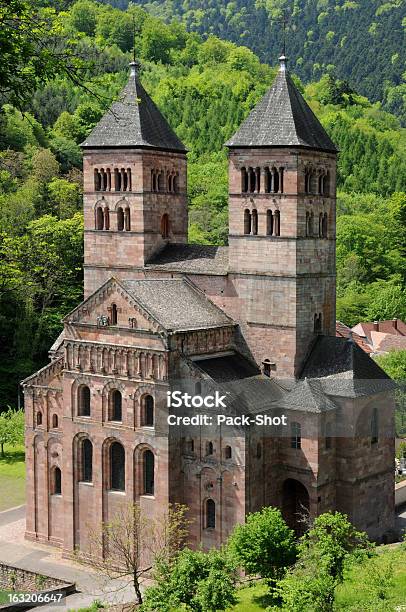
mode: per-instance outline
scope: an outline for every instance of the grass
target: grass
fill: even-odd
[[[350,610],[372,610],[375,609],[368,604],[372,595],[371,576],[374,576],[379,584],[384,584],[383,574],[387,571],[392,580],[388,585],[387,594],[388,609],[395,610],[396,606],[406,606],[406,546],[382,546],[377,548],[378,556],[374,559],[369,559],[363,564],[354,565],[348,572],[344,583],[338,587],[336,595],[336,612],[350,612]],[[271,603],[266,596],[266,588],[263,583],[257,582],[252,586],[244,588],[238,591],[238,603],[232,608],[233,612],[263,612]]]
[[[13,448],[5,444],[5,458],[0,457],[0,511],[2,511],[25,503],[25,458],[24,447],[20,446]]]

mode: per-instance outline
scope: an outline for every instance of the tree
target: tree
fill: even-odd
[[[14,447],[19,444],[23,444],[24,440],[24,412],[21,410],[13,410],[10,406],[7,411],[0,413],[0,438],[1,456],[5,457],[4,445],[8,444]]]
[[[48,190],[49,196],[54,206],[53,207],[55,212],[60,219],[65,219],[70,217],[78,211],[80,204],[80,193],[78,185],[65,179],[55,178],[48,185]]]
[[[249,514],[245,524],[236,526],[229,539],[229,547],[231,554],[235,556],[238,563],[248,574],[259,575],[272,583],[277,579],[280,579],[288,567],[294,563],[297,553],[294,532],[286,524],[279,509],[271,507],[265,507],[261,511]]]
[[[234,564],[224,550],[212,550],[208,553],[183,549],[175,559],[171,567],[166,563],[158,564],[153,575],[156,584],[146,590],[144,601],[143,610],[150,611],[170,612],[175,609],[186,608],[196,612],[214,612],[227,609],[236,602],[235,589],[236,574]]]
[[[288,612],[333,612],[335,589],[343,581],[344,569],[349,561],[358,558],[365,558],[368,554],[372,554],[372,547],[365,533],[358,532],[349,521],[346,515],[337,512],[323,514],[316,518],[312,527],[301,539],[298,550],[298,558],[296,564],[278,584],[277,591],[283,603],[282,608]]]
[[[51,80],[58,74],[63,74],[75,83],[80,84],[83,64],[77,53],[75,42],[69,39],[65,34],[54,9],[42,7],[40,1],[16,0],[0,0],[0,98],[9,102],[20,109],[24,109],[39,85]]]
[[[142,510],[139,504],[129,504],[123,506],[117,511],[112,520],[91,531],[89,537],[89,549],[86,554],[78,553],[77,557],[79,561],[87,564],[90,556],[92,560],[92,567],[100,574],[110,579],[118,578],[127,579],[133,587],[138,604],[142,603],[141,585],[146,575],[150,573],[155,564],[160,564],[170,567],[183,547],[188,530],[189,523],[185,516],[188,507],[179,504],[171,505],[160,516],[154,517]]]

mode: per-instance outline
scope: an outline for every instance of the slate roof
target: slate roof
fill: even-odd
[[[185,152],[186,148],[177,136],[141,84],[135,64],[132,62],[130,76],[127,84],[116,101],[91,132],[81,146],[85,148],[104,148],[115,147],[138,148],[151,148],[163,150]]]
[[[209,358],[202,360],[198,360],[194,361],[194,365],[196,366],[215,381],[220,383],[249,378],[260,374],[259,368],[240,355],[235,353],[234,354]]]
[[[190,282],[185,279],[149,279],[147,280],[132,280],[122,281],[121,285],[168,331],[176,331],[209,328],[234,325],[233,321]]]
[[[316,379],[310,380],[306,378],[300,381],[294,386],[293,390],[286,394],[282,400],[278,401],[277,406],[283,409],[294,410],[315,413],[321,413],[336,409],[337,407],[324,391],[320,380]]]
[[[227,274],[228,266],[228,247],[209,246],[205,245],[179,244],[173,243],[167,245],[162,251],[155,255],[146,265],[146,267],[161,270],[167,270],[185,273],[197,273],[221,275]]]
[[[225,145],[231,148],[236,147],[268,147],[295,146],[336,153],[337,149],[325,130],[296,87],[288,71],[281,68],[278,73],[272,86],[235,133]]]
[[[396,385],[371,357],[362,350],[352,339],[324,336],[319,336],[306,362],[300,378],[323,378],[322,385],[324,391],[331,395],[344,396],[352,396],[367,395],[393,389]]]

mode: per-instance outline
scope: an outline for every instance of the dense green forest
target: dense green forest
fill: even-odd
[[[0,344],[3,350],[0,365],[0,407],[17,402],[17,381],[47,362],[47,351],[61,329],[60,318],[81,300],[82,286],[81,142],[126,82],[133,46],[142,63],[142,82],[189,149],[189,173],[190,241],[209,244],[225,244],[227,239],[227,159],[223,145],[272,82],[276,68],[263,63],[246,47],[211,36],[205,39],[178,22],[167,24],[134,5],[126,11],[87,0],[80,0],[58,13],[50,1],[37,7],[25,0],[0,1],[0,15],[4,26],[0,33],[0,267]],[[397,117],[383,110],[379,102],[371,103],[345,81],[327,73],[305,87],[295,75],[296,82],[342,152],[339,157],[338,238],[338,318],[351,325],[362,319],[399,317],[406,318],[406,298],[404,284],[406,273],[406,132]]]
[[[340,78],[346,80],[361,93],[373,101],[382,101],[386,109],[397,114],[406,122],[406,54],[404,30],[406,23],[406,5],[404,0],[257,0],[250,2],[238,0],[134,0],[153,14],[170,22],[174,16],[180,17],[188,29],[205,36],[212,34],[250,48],[265,62],[274,62],[283,46],[282,10],[285,10],[287,25],[286,33],[287,49],[293,70],[305,82],[317,81],[325,72],[334,73]],[[113,4],[122,8],[128,4],[128,0],[108,0]]]

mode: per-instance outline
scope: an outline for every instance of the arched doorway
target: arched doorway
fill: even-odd
[[[304,520],[308,514],[310,508],[308,491],[304,485],[298,481],[293,479],[288,479],[283,483],[282,500],[282,512],[285,522],[294,530],[297,535],[302,535],[306,528],[306,523]]]

